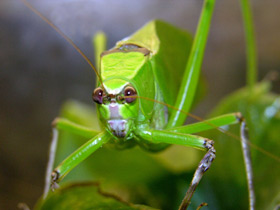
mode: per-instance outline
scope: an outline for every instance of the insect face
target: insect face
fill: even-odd
[[[113,79],[107,81],[103,84],[105,89],[104,90],[100,87],[96,88],[93,92],[92,97],[94,102],[98,104],[99,115],[101,120],[106,127],[117,137],[123,138],[127,136],[132,129],[131,128],[135,121],[138,114],[138,105],[136,97],[137,96],[137,92],[133,86],[127,82],[119,79]]]

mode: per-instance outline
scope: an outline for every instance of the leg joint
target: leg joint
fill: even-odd
[[[205,139],[204,145],[207,150],[208,150],[204,157],[201,161],[199,165],[199,166],[203,172],[207,171],[211,165],[211,164],[214,160],[216,156],[216,154],[215,156],[216,151],[214,147],[214,141],[209,139]]]
[[[239,122],[240,123],[245,122],[245,119],[241,112],[237,112],[236,115],[236,117]]]
[[[56,170],[54,170],[51,174],[52,181],[55,182],[59,179],[59,172]]]
[[[216,152],[214,148],[214,141],[209,139],[205,139],[204,142],[204,147],[209,151],[213,151],[214,154]]]
[[[57,185],[58,180],[60,177],[60,175],[58,171],[56,170],[54,170],[51,174],[51,190],[53,191],[59,187],[58,183]]]

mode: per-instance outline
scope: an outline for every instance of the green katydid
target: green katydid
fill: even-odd
[[[54,140],[47,174],[52,174],[52,187],[58,182],[77,165],[105,143],[114,143],[121,147],[126,147],[135,144],[149,150],[161,150],[172,144],[184,145],[207,151],[196,171],[190,187],[179,209],[186,209],[197,186],[204,173],[210,166],[215,157],[215,151],[212,140],[190,134],[229,124],[241,123],[241,139],[246,141],[245,122],[239,113],[225,115],[200,123],[183,126],[184,122],[192,104],[196,89],[213,10],[215,0],[206,0],[193,44],[190,35],[170,25],[160,21],[153,21],[127,39],[118,42],[115,48],[102,54],[100,60],[100,74],[97,87],[93,93],[93,99],[97,104],[98,114],[104,130],[100,132],[76,124],[64,119],[57,118],[54,122]],[[68,131],[92,138],[68,157],[51,173],[57,134],[56,129],[68,130]],[[173,50],[168,46],[173,46],[177,53],[183,53],[182,60],[172,56]],[[254,207],[253,190],[250,190],[252,199],[250,203],[252,210]],[[49,189],[49,182],[47,181],[45,192],[45,196]],[[177,40],[171,38],[170,34],[176,34]],[[248,169],[251,175],[251,167],[249,162]],[[99,48],[104,49],[102,42]],[[253,177],[249,175],[249,183]],[[247,154],[247,161],[251,162]],[[189,54],[189,49],[192,44],[192,48]]]

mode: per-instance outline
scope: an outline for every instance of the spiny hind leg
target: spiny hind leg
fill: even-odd
[[[216,152],[213,145],[215,143],[211,140],[205,140],[205,148],[209,149],[208,150],[206,154],[205,154],[203,158],[200,162],[195,172],[189,188],[179,208],[179,210],[186,210],[189,205],[192,197],[198,185],[204,174],[210,167],[216,156],[215,154]]]

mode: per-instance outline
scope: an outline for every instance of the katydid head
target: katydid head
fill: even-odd
[[[97,103],[98,105],[99,116],[104,125],[111,131],[114,136],[123,138],[129,135],[132,127],[138,115],[139,106],[136,98],[137,94],[136,90],[132,85],[125,81],[118,79],[114,79],[106,81],[103,85],[104,89],[98,87],[94,90],[92,95],[93,101]],[[133,98],[125,98],[129,96],[136,96]]]
[[[103,124],[109,130],[117,137],[128,139],[133,132],[133,129],[137,123],[150,120],[153,112],[153,103],[136,98],[142,95],[153,98],[155,97],[155,87],[153,77],[151,76],[153,73],[149,58],[149,51],[145,48],[136,45],[126,44],[117,47],[111,50],[103,52],[101,55],[100,64],[100,76],[103,83],[100,83],[102,86],[95,89],[93,93],[93,100],[98,104],[97,107],[100,119]]]

